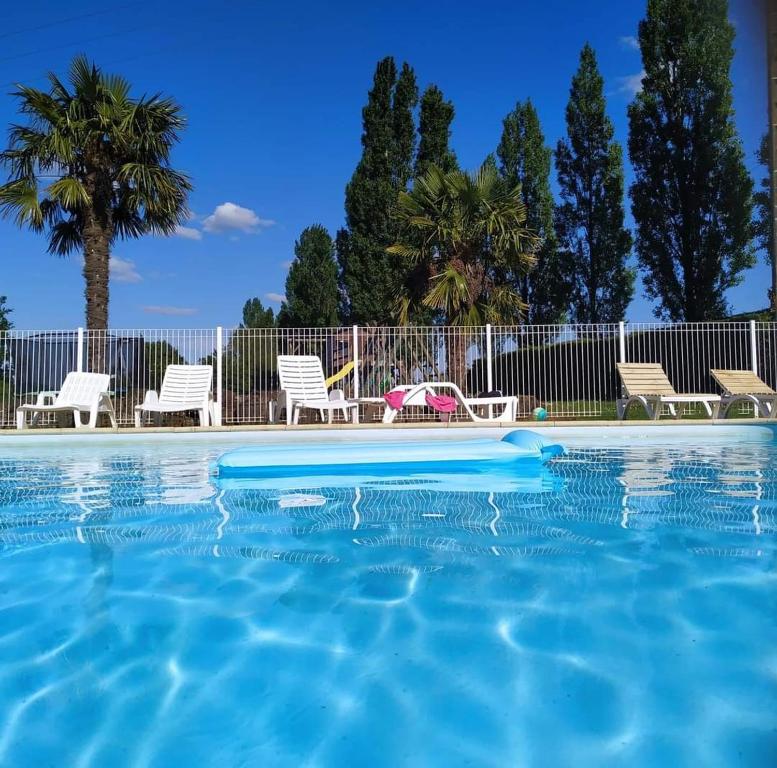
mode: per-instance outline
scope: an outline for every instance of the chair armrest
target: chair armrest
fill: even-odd
[[[159,396],[157,391],[153,390],[146,391],[142,406],[150,405],[155,406],[159,403]]]
[[[35,405],[42,406],[53,405],[56,400],[57,394],[58,396],[58,391],[42,391],[37,394]]]

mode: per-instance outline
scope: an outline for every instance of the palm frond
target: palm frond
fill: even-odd
[[[45,229],[45,217],[40,204],[37,186],[24,179],[20,179],[9,182],[0,187],[0,214],[4,217],[12,217],[19,227],[28,227],[37,233]]]
[[[71,211],[87,207],[91,203],[91,199],[82,182],[78,179],[68,176],[64,176],[48,186],[47,191],[51,198],[58,201],[64,209]]]
[[[72,216],[69,219],[60,221],[53,226],[52,225],[48,248],[49,253],[61,256],[65,256],[75,251],[80,250],[83,246],[83,226],[80,217]]]
[[[423,299],[422,304],[429,308],[446,312],[449,317],[453,316],[457,317],[462,314],[462,309],[469,304],[469,287],[466,277],[453,267],[448,265],[445,270],[432,278],[429,289]]]

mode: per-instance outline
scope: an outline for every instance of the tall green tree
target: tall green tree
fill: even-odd
[[[770,168],[769,147],[769,135],[765,134],[760,144],[757,156],[759,163],[765,168],[765,174],[760,183],[760,188],[753,196],[756,210],[755,231],[757,247],[761,249],[767,256],[770,264],[774,258],[773,249],[773,223],[770,184],[769,173]]]
[[[743,271],[755,263],[751,240],[752,182],[745,167],[743,150],[735,128],[730,71],[733,55],[734,29],[727,17],[727,0],[648,0],[646,18],[638,25],[644,72],[641,91],[629,107],[629,150],[635,178],[630,191],[637,230],[636,248],[647,294],[658,301],[656,316],[673,321],[705,321],[727,316],[726,290],[740,283]]]
[[[446,101],[442,92],[436,85],[430,85],[424,92],[421,98],[418,130],[419,138],[418,151],[416,156],[414,173],[416,177],[424,175],[430,165],[435,165],[445,173],[456,170],[458,166],[455,154],[449,147],[451,127],[455,112],[452,102]]]
[[[417,101],[415,79],[411,69],[404,65],[398,81],[395,62],[390,56],[378,63],[363,115],[362,156],[346,189],[345,202],[346,228],[339,231],[336,239],[341,288],[341,314],[345,320],[367,324],[391,322],[398,266],[386,255],[386,247],[395,240],[397,225],[393,217],[398,191],[404,188],[411,174],[414,139],[412,111]]]
[[[327,230],[321,225],[314,225],[304,229],[295,245],[295,258],[290,267],[285,286],[286,302],[282,305],[279,315],[279,324],[284,327],[330,327],[338,324],[338,301],[337,268],[334,251],[334,244]]]
[[[407,63],[403,63],[394,91],[392,100],[393,146],[392,170],[394,186],[398,189],[405,189],[413,174],[413,162],[416,146],[416,132],[414,116],[414,110],[418,102],[418,90],[414,71]]]
[[[527,308],[527,321],[531,323],[555,323],[562,320],[567,309],[569,294],[566,276],[563,272],[554,225],[554,202],[550,186],[551,150],[546,146],[538,115],[531,101],[520,103],[504,118],[502,135],[497,150],[500,174],[510,186],[520,186],[527,213],[526,225],[542,239],[542,244],[536,253],[537,263],[534,269],[518,276],[518,289]]]
[[[66,85],[53,72],[48,75],[50,88],[44,91],[20,85],[14,93],[28,122],[11,126],[9,146],[0,156],[11,178],[0,189],[0,214],[14,218],[18,225],[48,235],[48,252],[63,256],[78,250],[83,251],[87,328],[98,329],[108,328],[110,250],[117,239],[136,238],[148,233],[168,235],[186,220],[189,179],[170,165],[171,150],[178,140],[185,123],[180,107],[170,99],[159,95],[131,98],[129,82],[118,76],[105,74],[82,56],[73,60]]]
[[[7,306],[7,296],[0,296],[0,332],[4,332],[13,328],[13,324],[9,317],[9,315],[13,310]]]
[[[276,327],[276,320],[272,307],[265,308],[262,302],[257,296],[246,301],[243,307],[241,328],[247,329],[268,328]]]
[[[242,313],[242,323],[232,331],[223,353],[222,372],[222,382],[225,390],[237,394],[243,394],[267,387],[274,373],[276,357],[279,352],[279,335],[272,330],[277,327],[277,319],[271,307],[265,307],[258,296],[245,301]],[[215,353],[204,358],[200,363],[213,365],[215,374],[216,364]]]
[[[556,211],[556,228],[571,289],[570,316],[577,323],[611,323],[622,319],[633,295],[635,274],[626,264],[632,245],[631,235],[624,225],[624,177],[622,148],[614,138],[614,128],[606,112],[603,79],[599,71],[594,50],[587,44],[581,50],[579,68],[573,77],[566,112],[567,137],[558,142],[555,156],[561,202]]]

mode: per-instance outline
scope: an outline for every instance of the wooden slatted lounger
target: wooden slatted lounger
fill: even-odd
[[[761,378],[751,371],[745,370],[733,370],[711,369],[711,374],[724,391],[721,404],[722,410],[721,415],[725,416],[731,405],[737,402],[750,402],[754,405],[756,417],[763,415],[766,419],[777,414],[777,392],[766,384]]]
[[[618,419],[623,419],[630,404],[636,401],[642,405],[650,418],[656,420],[660,417],[661,405],[667,405],[673,418],[678,418],[677,404],[701,403],[710,417],[717,418],[721,402],[721,396],[713,394],[678,394],[659,363],[618,363],[616,367],[620,375],[626,397],[621,398],[616,401]]]

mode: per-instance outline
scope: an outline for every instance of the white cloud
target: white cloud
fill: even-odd
[[[137,283],[142,281],[142,277],[137,270],[134,261],[122,259],[116,256],[110,256],[110,277],[117,282],[132,283]]]
[[[195,228],[180,225],[176,227],[174,234],[179,237],[192,240],[202,240],[202,232]]]
[[[640,50],[640,46],[639,41],[635,36],[620,36],[619,41],[620,45],[625,48],[638,51]]]
[[[226,202],[217,206],[212,214],[206,217],[203,222],[203,230],[209,233],[222,233],[235,230],[247,233],[256,233],[262,228],[269,227],[276,223],[272,220],[260,218],[253,210],[245,208],[230,202]]]
[[[642,82],[646,74],[644,70],[637,73],[623,77],[618,78],[618,92],[634,96],[642,90]]]
[[[142,307],[142,312],[149,314],[155,314],[173,316],[185,316],[197,314],[198,310],[194,308],[159,305],[146,305]]]
[[[286,296],[283,294],[272,292],[268,292],[264,294],[264,295],[267,300],[274,302],[281,303],[286,302]]]

